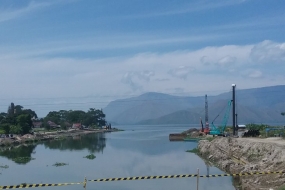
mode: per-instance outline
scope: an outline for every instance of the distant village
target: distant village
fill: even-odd
[[[101,109],[90,108],[87,112],[80,110],[69,110],[51,111],[43,118],[38,118],[36,112],[30,109],[25,109],[23,106],[12,103],[8,107],[8,111],[0,113],[0,134],[19,134],[23,135],[29,133],[30,133],[39,128],[48,131],[54,130],[81,129],[79,130],[88,129],[112,129],[111,124],[108,124],[105,119],[105,115]]]

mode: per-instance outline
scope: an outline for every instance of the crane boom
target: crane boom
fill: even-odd
[[[210,134],[213,135],[224,135],[224,132],[229,118],[230,110],[232,104],[232,100],[231,100],[229,101],[228,102],[228,103],[226,111],[224,117],[223,116],[222,126],[216,127],[212,121],[211,126]],[[214,120],[219,116],[220,115],[218,115]]]

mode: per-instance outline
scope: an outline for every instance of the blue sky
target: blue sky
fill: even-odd
[[[280,0],[175,0],[38,0],[0,0],[0,79],[2,89],[0,93],[0,111],[6,111],[8,104],[12,102],[33,108],[43,116],[52,109],[85,109],[89,107],[104,108],[108,102],[116,99],[139,95],[148,91],[180,95],[189,95],[194,96],[208,94],[216,94],[230,90],[232,83],[236,83],[239,89],[285,84],[285,15],[284,11],[285,1]]]

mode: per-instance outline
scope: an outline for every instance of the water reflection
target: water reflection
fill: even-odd
[[[55,141],[48,141],[43,143],[46,148],[52,149],[67,150],[71,151],[76,150],[80,150],[87,149],[90,153],[103,152],[103,150],[106,146],[106,141],[105,134],[103,133],[97,133],[95,134],[91,134],[84,136],[77,136],[68,138],[63,140]]]
[[[0,151],[0,156],[8,158],[9,160],[13,160],[15,163],[20,164],[25,164],[29,163],[32,159],[32,154],[37,145],[33,144],[29,145],[24,145],[16,147],[2,148]]]
[[[0,156],[8,158],[8,159],[13,161],[18,164],[26,164],[33,160],[32,155],[34,151],[37,146],[43,144],[45,148],[53,149],[66,150],[72,151],[75,150],[81,150],[86,149],[91,153],[102,152],[103,154],[103,150],[106,146],[106,141],[105,134],[103,133],[98,133],[96,134],[91,134],[84,136],[77,136],[61,140],[57,140],[47,141],[36,144],[25,145],[21,145],[16,147],[2,148],[0,151]]]
[[[217,168],[205,165],[205,162],[196,155],[185,151],[196,147],[198,143],[188,142],[169,142],[168,135],[171,132],[180,131],[180,129],[163,127],[141,127],[134,130],[115,133],[101,134],[92,134],[85,136],[56,141],[44,142],[37,146],[30,154],[36,159],[24,166],[13,163],[4,158],[0,158],[0,163],[9,165],[9,169],[5,170],[0,179],[0,184],[4,184],[35,183],[53,183],[74,182],[83,181],[84,177],[90,179],[137,176],[154,175],[195,174],[198,167],[200,170],[200,175],[206,175],[210,170],[210,174],[219,174],[224,173]],[[162,189],[166,190],[181,189],[195,189],[196,182],[196,178],[183,178],[179,179],[142,180],[134,181],[123,181],[103,183],[87,183],[87,190],[95,189],[114,190],[128,189],[141,190],[153,190]],[[233,190],[232,182],[230,177],[222,178],[200,178],[200,190],[218,190],[222,189]],[[57,190],[77,190],[83,187],[74,186],[58,187],[51,188]],[[92,160],[83,158],[90,152],[96,154],[96,159]],[[69,164],[63,167],[53,167],[52,165],[57,162],[64,162]],[[42,188],[33,188],[36,190]],[[99,153],[104,151],[104,154]]]

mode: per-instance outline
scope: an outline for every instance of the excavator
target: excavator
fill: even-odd
[[[215,118],[211,124],[211,129],[209,134],[211,135],[224,136],[225,136],[224,132],[227,124],[230,112],[230,109],[232,104],[232,100],[229,100],[228,103],[226,111],[223,119],[222,126],[216,127],[213,122],[215,121],[215,120],[219,115]]]
[[[206,135],[210,133],[210,130],[206,122],[206,127],[204,128],[203,122],[201,117],[200,119],[201,128],[200,132],[205,134]]]

